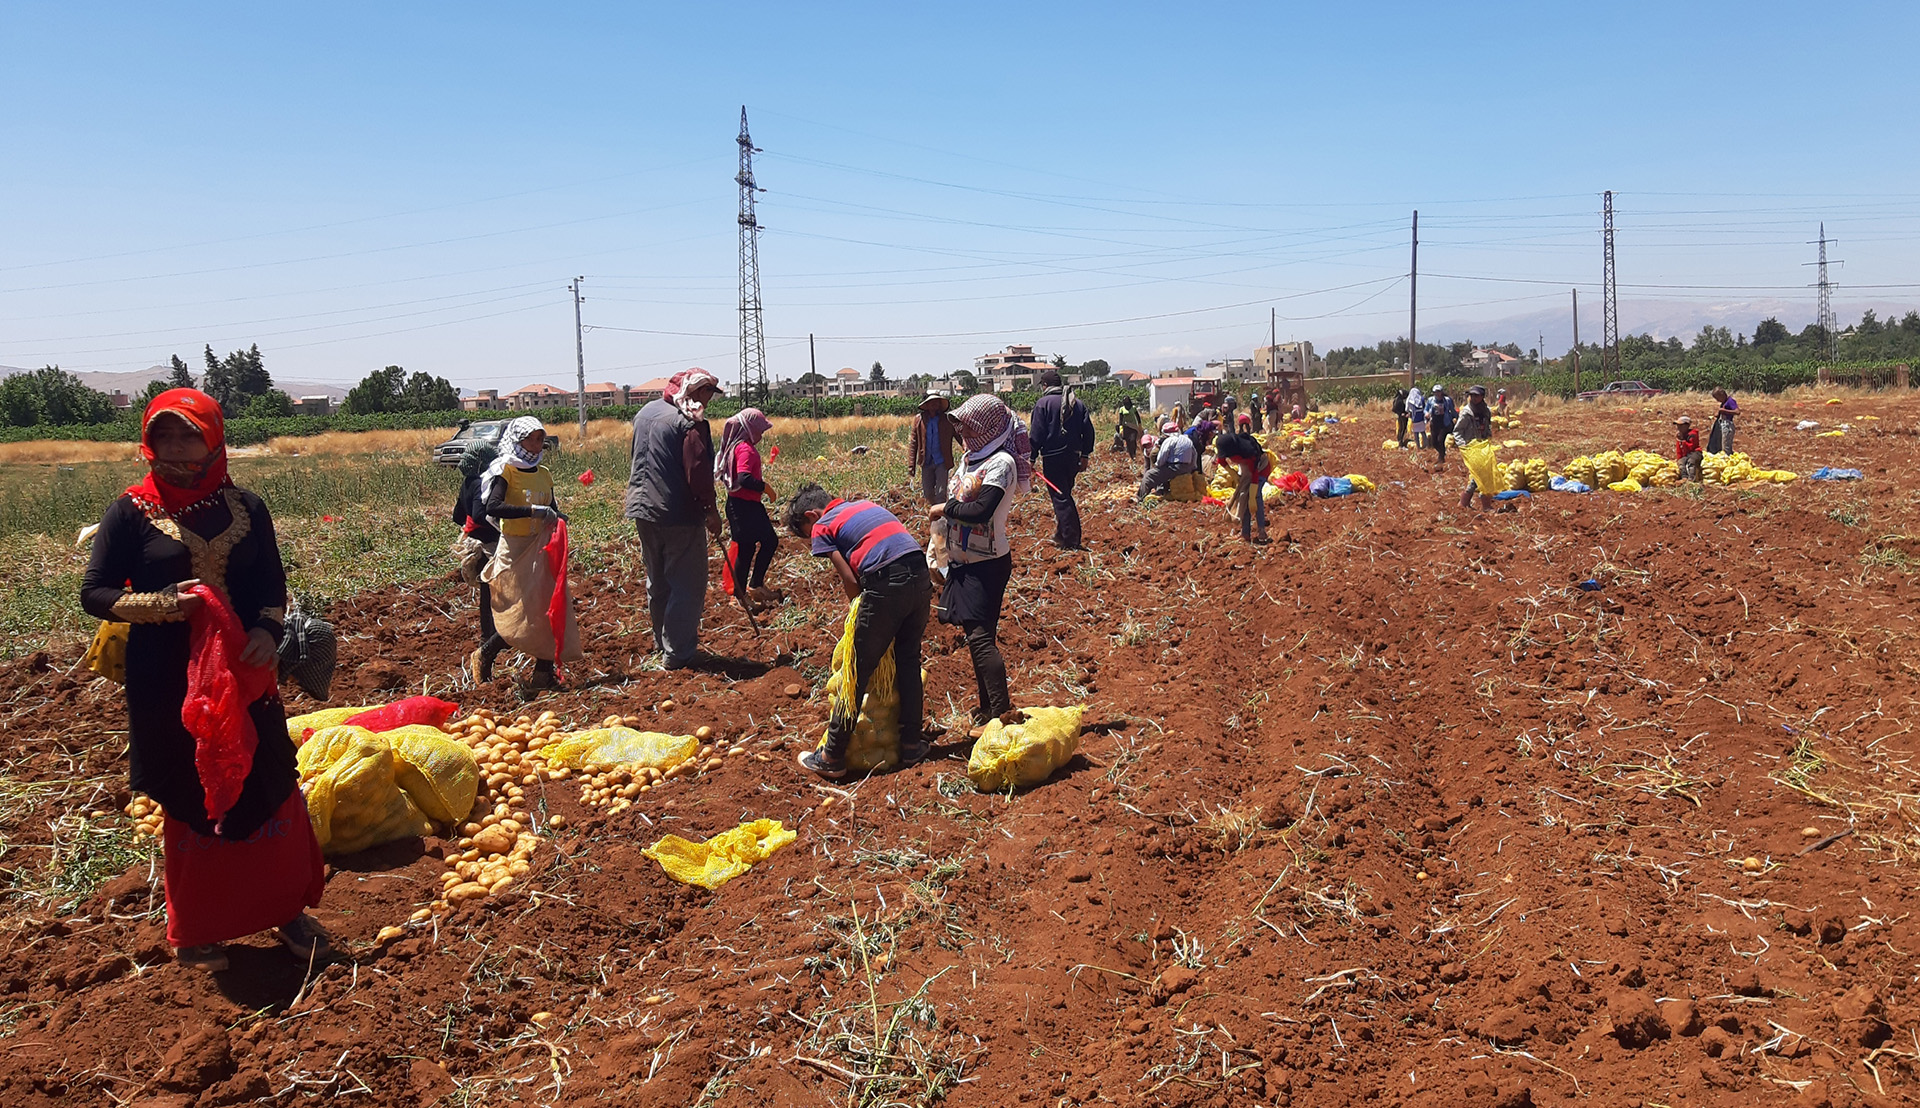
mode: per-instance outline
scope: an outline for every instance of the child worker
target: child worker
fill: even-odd
[[[1266,506],[1263,493],[1272,475],[1273,464],[1270,456],[1248,427],[1239,432],[1221,435],[1215,444],[1216,465],[1234,465],[1238,478],[1238,485],[1229,506],[1230,514],[1238,514],[1243,540],[1264,544],[1268,543]],[[1257,512],[1258,534],[1255,538],[1251,530]]]
[[[526,684],[527,692],[558,688],[555,661],[574,661],[583,656],[562,566],[555,567],[548,548],[563,520],[555,501],[552,472],[540,464],[547,436],[541,421],[524,415],[511,420],[501,438],[502,452],[482,477],[480,496],[485,515],[501,535],[493,557],[480,576],[489,589],[495,629],[503,642],[535,658],[534,672]]]
[[[725,515],[735,548],[729,568],[735,596],[749,611],[774,606],[782,599],[777,591],[767,588],[764,580],[779,541],[765,504],[775,498],[775,492],[763,479],[763,461],[757,444],[773,424],[760,409],[748,407],[725,420],[721,442],[715,456],[715,478],[726,491]]]
[[[921,644],[929,616],[931,581],[925,553],[903,523],[888,510],[872,501],[835,499],[817,484],[808,483],[795,492],[785,511],[784,524],[793,535],[810,541],[813,554],[829,559],[849,600],[857,603],[852,642],[854,677],[846,701],[836,696],[823,743],[799,755],[800,766],[828,780],[839,781],[849,776],[848,754],[871,677],[889,649],[893,650],[898,700],[899,761],[903,767],[924,760],[929,744],[922,731],[923,694]]]
[[[1702,467],[1703,455],[1698,431],[1693,426],[1689,416],[1682,415],[1674,421],[1677,435],[1676,452],[1681,478],[1697,483],[1702,480]]]

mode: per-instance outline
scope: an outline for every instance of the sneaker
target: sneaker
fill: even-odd
[[[780,604],[785,600],[784,595],[780,590],[763,586],[751,586],[748,590],[748,595],[755,603],[765,607],[772,607]]]
[[[899,741],[899,769],[915,765],[925,760],[929,755],[932,743],[923,735],[910,739],[903,736]]]
[[[183,967],[214,973],[226,971],[229,967],[229,959],[220,945],[203,945],[199,946],[177,948],[176,953],[176,961]]]
[[[331,941],[326,931],[308,915],[302,913],[287,924],[277,929],[276,935],[283,946],[297,958],[312,963],[326,960],[331,950]]]
[[[477,648],[467,656],[464,667],[471,682],[475,685],[487,684],[492,678],[492,661],[485,656],[483,649]]]
[[[798,755],[798,762],[801,767],[829,781],[843,781],[849,776],[850,770],[843,759],[837,762],[832,761],[820,750],[807,750]]]
[[[558,690],[561,686],[555,673],[551,668],[536,666],[525,682],[525,687],[528,692],[535,692],[547,690]]]

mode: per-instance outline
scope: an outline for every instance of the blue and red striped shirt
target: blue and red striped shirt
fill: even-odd
[[[848,501],[836,499],[830,502],[812,531],[812,554],[825,557],[838,550],[858,573],[864,574],[878,569],[906,555],[921,552],[921,547],[904,525],[888,509],[868,500]]]

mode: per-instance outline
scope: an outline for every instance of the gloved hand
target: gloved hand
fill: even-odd
[[[531,509],[532,517],[543,522],[552,522],[561,518],[560,513],[550,505],[532,505]]]

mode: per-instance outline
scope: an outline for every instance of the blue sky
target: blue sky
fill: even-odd
[[[1920,21],[1914,5],[1661,4],[877,5],[79,5],[13,2],[0,9],[0,365],[122,371],[258,342],[277,377],[349,382],[386,363],[427,370],[473,388],[572,378],[571,277],[585,274],[588,377],[630,384],[697,363],[732,377],[736,364],[735,130],[745,103],[759,146],[765,323],[774,375],[804,372],[811,331],[824,369],[882,361],[892,373],[947,372],[1008,341],[1143,370],[1249,352],[1277,309],[1281,335],[1329,343],[1405,334],[1408,215],[1421,209],[1421,337],[1446,337],[1472,320],[1543,329],[1581,285],[1583,338],[1598,332],[1599,192],[1615,190],[1623,323],[1634,329],[1721,317],[1740,331],[1772,309],[1798,327],[1812,318],[1812,239],[1821,220],[1838,240],[1841,311],[1920,304],[1920,207],[1908,48]],[[1474,337],[1533,345],[1532,335],[1483,331]]]

